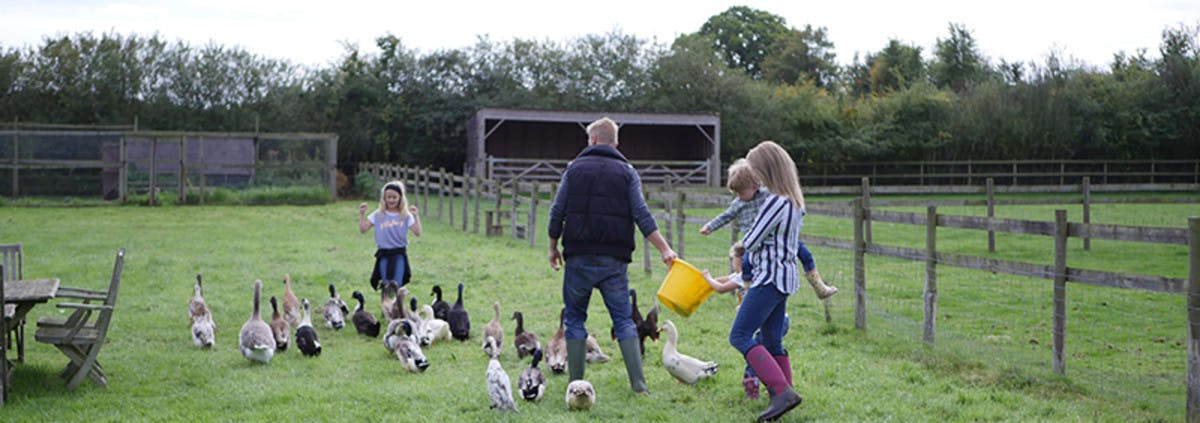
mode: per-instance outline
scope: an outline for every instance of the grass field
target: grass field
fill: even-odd
[[[201,421],[332,420],[572,421],[585,419],[647,421],[747,421],[767,404],[741,398],[742,359],[726,341],[734,303],[728,296],[713,297],[687,320],[665,311],[681,331],[680,351],[722,364],[718,375],[695,386],[679,385],[660,366],[661,343],[648,343],[645,366],[651,397],[631,394],[615,342],[607,338],[609,319],[597,294],[588,326],[614,361],[589,365],[586,377],[598,386],[598,405],[586,415],[567,411],[562,400],[566,376],[551,376],[546,397],[541,403],[520,403],[518,415],[489,411],[484,378],[487,360],[480,348],[479,331],[491,317],[491,302],[501,302],[502,323],[511,337],[514,309],[526,314],[526,326],[545,341],[553,334],[560,305],[561,275],[547,265],[543,227],[534,249],[524,241],[464,233],[422,211],[426,235],[414,240],[410,253],[414,264],[413,291],[427,304],[432,285],[466,284],[465,303],[472,317],[473,339],[436,345],[425,350],[432,366],[422,374],[407,373],[378,340],[320,327],[323,355],[305,359],[293,347],[264,366],[251,364],[236,351],[237,331],[250,315],[253,280],[264,280],[264,298],[283,294],[282,275],[290,272],[297,294],[320,304],[332,282],[347,300],[354,289],[366,292],[370,311],[378,312],[378,297],[366,283],[374,246],[370,234],[357,233],[355,201],[317,206],[98,207],[94,208],[0,208],[0,242],[24,242],[26,277],[59,277],[65,285],[99,289],[106,286],[116,250],[128,249],[115,323],[100,357],[111,384],[102,389],[89,381],[73,393],[57,375],[67,359],[52,347],[32,341],[31,323],[25,363],[16,365],[12,391],[0,421]],[[848,251],[816,248],[814,253],[825,276],[844,290],[831,300],[830,316],[807,288],[788,301],[792,325],[784,343],[791,353],[797,388],[806,401],[783,421],[1174,421],[1184,419],[1185,321],[1184,297],[1070,285],[1066,376],[1051,373],[1050,282],[951,268],[941,269],[938,343],[932,347],[920,342],[924,263],[868,257],[868,330],[854,330],[852,260]],[[1086,254],[1075,239],[1070,248],[1070,265],[1182,277],[1188,272],[1186,247],[1149,248],[1097,241]],[[1183,227],[1196,205],[1098,205],[1092,210],[1095,222]],[[204,273],[207,298],[218,326],[217,347],[206,351],[191,346],[186,309],[197,271]],[[724,269],[728,232],[701,238],[692,227],[686,238],[686,258],[701,268]],[[999,257],[1049,263],[1050,239],[1000,238]],[[666,271],[658,262],[648,276],[636,260],[629,272],[645,312]],[[923,230],[875,225],[876,242],[923,247]],[[804,232],[848,238],[849,221],[810,215]],[[986,235],[947,235],[938,248],[984,255]],[[1000,217],[1051,220],[1051,206],[1010,206],[999,210]],[[519,361],[508,344],[501,360],[513,381],[528,361]],[[59,313],[52,306],[35,307],[30,320]],[[979,215],[980,208],[943,208],[942,213]],[[713,217],[718,209],[688,212]]]

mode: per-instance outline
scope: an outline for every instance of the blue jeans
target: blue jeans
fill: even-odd
[[[622,260],[608,256],[596,255],[574,255],[565,259],[563,289],[565,340],[584,340],[587,336],[585,325],[587,318],[587,311],[593,289],[599,289],[609,313],[618,341],[637,337],[636,329],[631,318],[632,311],[628,286],[627,263]]]
[[[404,285],[403,276],[405,272],[406,264],[404,257],[399,255],[395,257],[398,261],[396,264],[395,273],[390,275],[387,274],[387,269],[389,265],[389,258],[383,257],[379,259],[379,271],[381,276],[384,281],[395,281],[397,285],[402,286]]]
[[[782,337],[786,328],[786,308],[789,295],[781,292],[772,284],[767,283],[750,288],[746,294],[734,320],[729,337],[729,343],[744,356],[753,346],[761,344],[773,355],[782,355],[787,354],[782,346]],[[754,338],[755,331],[761,331],[761,340]]]

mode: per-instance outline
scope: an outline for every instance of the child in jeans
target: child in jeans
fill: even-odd
[[[716,278],[712,277],[709,271],[705,268],[702,272],[703,277],[713,290],[718,293],[732,292],[736,298],[739,306],[745,293],[748,280],[743,278],[742,257],[744,249],[739,241],[731,247],[729,252],[733,265],[734,272],[727,276]],[[757,376],[751,366],[747,365],[744,371],[743,385],[746,399],[756,400],[760,398]],[[790,323],[789,317],[785,314],[784,319],[783,336],[787,333]],[[762,334],[760,330],[754,335],[757,342],[762,343]]]
[[[755,171],[745,159],[739,159],[729,166],[727,188],[736,195],[727,209],[702,227],[699,232],[705,236],[729,223],[733,222],[736,229],[743,233],[752,227],[760,207],[768,193],[761,185],[760,180]],[[837,293],[838,289],[825,283],[817,270],[811,253],[802,240],[798,240],[798,258],[805,272],[804,275],[814,290],[818,298],[823,300]],[[750,281],[751,268],[743,262],[744,269],[741,276],[743,281]],[[740,255],[734,260],[741,261]]]

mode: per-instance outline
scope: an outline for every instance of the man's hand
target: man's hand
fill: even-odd
[[[669,247],[661,252],[662,258],[663,263],[667,265],[668,269],[673,265],[673,263],[678,257],[676,253]]]
[[[549,250],[549,261],[551,266],[555,271],[560,270],[563,264],[563,259],[556,245],[552,245]]]

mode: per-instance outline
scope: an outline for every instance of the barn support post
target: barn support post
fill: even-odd
[[[861,199],[854,199],[852,205],[854,216],[854,273],[855,295],[855,327],[863,331],[867,330],[866,315],[866,304],[865,297],[866,293],[865,256],[866,243],[864,233],[864,217],[866,213]]]
[[[990,177],[986,179],[986,194],[988,225],[988,253],[995,253],[995,232],[993,229],[993,221],[995,214],[994,179]]]
[[[1084,251],[1090,251],[1091,238],[1090,235],[1090,207],[1091,203],[1090,188],[1090,177],[1086,176],[1082,178],[1081,186],[1082,194],[1082,214],[1083,222],[1088,229],[1084,232],[1083,239],[1083,247]]]
[[[1188,332],[1187,359],[1187,400],[1186,407],[1187,421],[1191,423],[1200,423],[1200,217],[1188,217],[1189,275],[1187,290],[1187,310]]]
[[[1068,233],[1067,210],[1055,210],[1054,270],[1053,295],[1053,371],[1060,375],[1065,374],[1065,350],[1066,316],[1067,242]]]
[[[871,185],[868,177],[862,177],[861,184],[862,206],[867,213],[864,216],[864,230],[865,242],[869,243],[872,242],[872,231],[871,220],[869,215],[869,211],[871,202]]]
[[[937,215],[937,206],[928,206],[927,211],[926,234],[926,275],[924,295],[924,334],[923,339],[925,343],[932,346],[935,341],[936,327],[937,291],[936,250]]]

